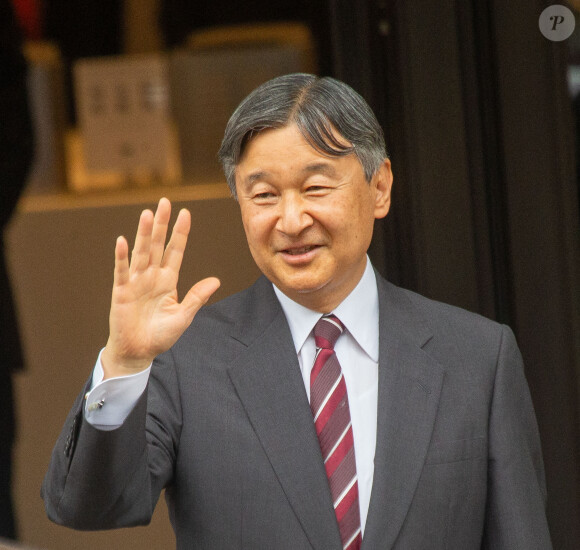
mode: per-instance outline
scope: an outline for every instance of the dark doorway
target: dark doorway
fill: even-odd
[[[395,174],[392,216],[379,226],[372,251],[373,261],[392,280],[441,301],[452,303],[511,325],[518,337],[537,414],[543,446],[549,496],[548,514],[555,549],[575,549],[580,539],[580,475],[578,409],[578,372],[580,368],[579,217],[572,110],[566,84],[568,44],[548,41],[538,30],[538,18],[545,6],[541,1],[486,2],[481,0],[410,3],[381,0],[362,1],[354,18],[347,1],[330,1],[334,38],[335,74],[360,90],[379,115],[387,136]]]

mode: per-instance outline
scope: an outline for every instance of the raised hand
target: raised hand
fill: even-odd
[[[219,280],[213,277],[204,279],[192,287],[180,303],[178,298],[176,286],[191,224],[190,212],[184,209],[179,212],[169,242],[165,245],[171,211],[171,205],[168,199],[162,198],[159,202],[155,216],[151,210],[143,211],[140,218],[134,248],[129,262],[128,243],[124,237],[119,237],[116,242],[114,280],[109,321],[110,329],[109,338],[101,359],[106,378],[134,373],[146,368],[156,356],[170,348],[190,324],[198,310],[203,306],[220,285]]]

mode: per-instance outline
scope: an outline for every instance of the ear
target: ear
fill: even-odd
[[[393,174],[391,168],[391,162],[387,157],[373,177],[371,184],[375,189],[375,207],[374,214],[376,219],[384,218],[388,214],[391,203],[391,191],[393,180]]]

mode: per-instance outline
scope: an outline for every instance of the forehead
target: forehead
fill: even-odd
[[[278,166],[282,169],[292,168],[313,164],[324,166],[331,166],[346,158],[353,157],[358,163],[358,158],[353,154],[339,155],[332,155],[320,150],[306,138],[296,124],[290,124],[280,128],[271,128],[265,129],[253,135],[246,145],[244,152],[237,165],[237,173],[247,173],[247,171],[266,166],[274,167]],[[335,140],[348,150],[350,143],[344,139],[337,136]]]
[[[362,175],[363,169],[358,157],[353,153],[340,156],[336,155],[331,156],[319,151],[306,140],[296,125],[291,125],[281,128],[264,130],[253,137],[246,148],[245,153],[236,168],[235,179],[238,189],[248,189],[258,182],[265,182],[288,185],[299,185],[311,176],[321,175],[336,181]]]

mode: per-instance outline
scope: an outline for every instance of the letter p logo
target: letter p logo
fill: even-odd
[[[556,31],[557,27],[561,24],[565,22],[565,17],[560,15],[554,15],[549,18],[553,23],[551,31]]]
[[[573,12],[565,6],[561,5],[552,5],[545,9],[541,14],[539,20],[539,29],[546,38],[552,41],[563,41],[571,36],[575,27],[575,20]]]

